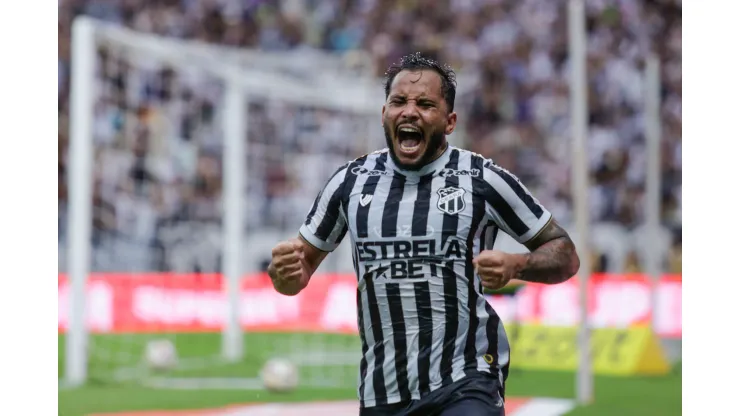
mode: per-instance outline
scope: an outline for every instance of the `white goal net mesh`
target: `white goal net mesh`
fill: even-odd
[[[88,80],[94,89],[93,142],[94,147],[91,274],[87,282],[88,378],[103,382],[133,382],[166,387],[222,388],[254,386],[263,362],[272,357],[286,357],[299,366],[301,383],[308,386],[350,386],[356,381],[360,350],[356,334],[355,292],[350,255],[345,243],[322,267],[308,289],[296,298],[277,295],[263,273],[270,256],[270,249],[277,241],[295,236],[318,191],[338,165],[383,146],[380,122],[381,83],[367,76],[370,70],[361,56],[341,57],[294,53],[283,56],[252,51],[239,51],[179,42],[102,26],[96,29],[95,79]],[[240,323],[244,331],[245,356],[237,363],[221,359],[222,335],[228,303],[222,284],[224,174],[225,96],[230,85],[225,78],[237,69],[244,86],[246,162],[244,201],[246,223],[243,268],[245,275],[239,298]],[[71,231],[62,226],[60,242],[60,317],[64,315],[69,283],[65,280],[65,237]],[[63,205],[60,211],[62,224],[65,214]]]

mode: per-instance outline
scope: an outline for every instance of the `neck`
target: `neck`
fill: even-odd
[[[426,166],[432,163],[433,163],[443,155],[449,146],[447,141],[444,139],[437,150],[434,155],[424,166]]]
[[[430,171],[433,167],[445,154],[449,150],[449,145],[445,139],[435,150],[427,160],[421,165],[411,168],[400,165],[392,149],[388,149],[391,153],[391,159],[396,168],[411,174],[423,174]]]
[[[449,145],[445,137],[441,143],[434,157],[430,162],[430,163],[439,158],[447,149]]]

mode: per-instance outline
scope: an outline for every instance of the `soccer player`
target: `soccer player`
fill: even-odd
[[[391,415],[460,416],[504,415],[504,388],[509,366],[509,345],[502,322],[482,295],[484,288],[499,289],[513,279],[550,284],[562,283],[577,272],[580,262],[570,237],[514,175],[479,155],[447,144],[446,137],[456,128],[457,116],[454,109],[456,87],[455,72],[447,66],[413,53],[388,69],[381,117],[388,147],[361,157],[338,168],[317,197],[295,239],[274,246],[268,271],[277,292],[293,296],[305,288],[318,265],[350,232],[357,283],[358,322],[363,356],[360,365],[359,395],[361,416]],[[528,247],[530,254],[511,254],[491,249],[500,230]]]

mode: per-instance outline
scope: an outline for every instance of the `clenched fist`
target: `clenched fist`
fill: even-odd
[[[521,254],[514,254],[506,253],[496,250],[485,250],[478,255],[473,261],[476,271],[479,275],[483,286],[488,289],[495,290],[502,288],[508,284],[510,280],[514,279],[519,271],[526,264],[526,256]]]
[[[268,270],[270,276],[276,289],[280,292],[288,295],[292,295],[296,294],[306,286],[310,277],[306,263],[303,244],[298,238],[278,243],[272,250],[272,261]]]

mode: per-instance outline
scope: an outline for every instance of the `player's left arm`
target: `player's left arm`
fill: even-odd
[[[522,258],[521,264],[515,276],[516,279],[532,282],[551,284],[555,284],[563,282],[576,274],[580,266],[580,261],[574,244],[567,232],[552,218],[536,236],[523,244],[530,250],[530,253],[521,254]]]
[[[475,260],[475,265],[485,287],[489,289],[499,289],[513,280],[520,280],[548,284],[560,283],[575,275],[580,265],[580,261],[573,242],[566,231],[556,222],[550,213],[512,173],[486,160],[478,191],[486,201],[486,211],[489,217],[505,232],[529,249],[530,253],[505,253],[495,250],[484,250]]]

